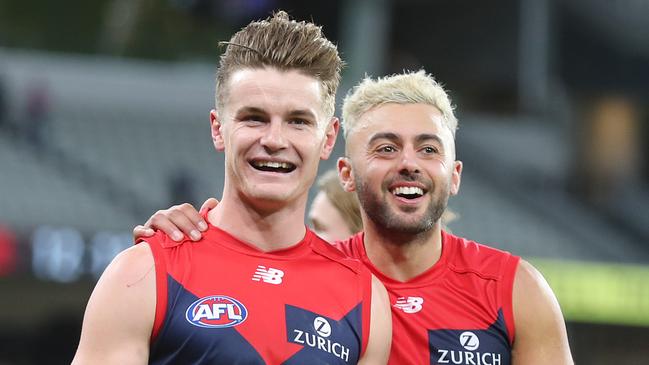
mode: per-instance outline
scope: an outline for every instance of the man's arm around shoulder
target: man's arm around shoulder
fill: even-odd
[[[391,345],[392,331],[391,306],[390,307],[388,294],[384,286],[377,278],[372,275],[372,295],[370,329],[368,344],[364,354],[357,364],[364,365],[387,364]]]
[[[573,364],[569,346],[565,324],[558,302],[551,289],[539,271],[526,261],[521,260],[516,271],[513,293],[513,307],[516,332],[512,353],[513,365]]]
[[[84,317],[80,342],[72,365],[93,364],[144,364],[148,363],[149,343],[154,320],[156,300],[155,273],[154,261],[148,243],[141,243],[122,252],[109,265],[98,282],[89,300]]]

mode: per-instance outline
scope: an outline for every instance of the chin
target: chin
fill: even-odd
[[[398,232],[412,234],[417,234],[426,232],[431,230],[434,226],[434,222],[427,220],[413,220],[403,221],[397,219],[389,224],[391,229]]]
[[[245,194],[251,199],[260,201],[278,203],[287,202],[295,200],[300,195],[296,191],[292,189],[288,189],[284,184],[279,186],[265,186],[261,187],[257,186],[252,186],[247,190]]]
[[[283,193],[275,191],[252,191],[248,196],[255,200],[268,201],[277,202],[288,201],[292,194],[288,193]]]

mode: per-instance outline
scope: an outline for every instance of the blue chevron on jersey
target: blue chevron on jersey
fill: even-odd
[[[497,320],[487,329],[453,329],[429,330],[429,344],[430,348],[431,364],[484,365],[510,365],[510,360],[511,348],[508,341],[507,331],[502,311],[499,311]]]
[[[254,347],[233,327],[223,328],[203,326],[198,333],[195,324],[187,320],[185,311],[201,300],[196,296],[188,291],[169,275],[168,280],[168,290],[176,300],[173,312],[167,312],[165,325],[151,349],[149,364],[189,364],[208,363],[212,365],[241,364],[261,365],[265,363]]]
[[[341,319],[337,320],[306,310],[290,305],[286,305],[286,325],[288,341],[303,346],[303,349],[299,351],[289,359],[283,363],[287,365],[298,364],[354,364],[359,360],[362,335],[360,331],[361,327],[362,304],[359,304]]]
[[[253,365],[306,364],[356,364],[370,336],[363,326],[369,326],[370,319],[372,279],[369,270],[357,261],[348,259],[308,229],[303,240],[286,249],[264,252],[218,228],[210,225],[200,242],[187,242],[170,246],[166,241],[171,239],[159,232],[147,241],[154,257],[156,280],[156,306],[150,346],[150,364],[249,364]]]

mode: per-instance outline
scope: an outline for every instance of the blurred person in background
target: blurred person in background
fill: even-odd
[[[344,239],[362,230],[362,222],[359,204],[356,194],[344,190],[339,181],[337,171],[333,169],[323,174],[318,181],[317,186],[319,191],[314,198],[309,210],[308,219],[314,231],[324,239],[330,242]]]
[[[391,336],[391,318],[385,288],[361,263],[349,259],[305,227],[304,220],[308,191],[316,177],[319,160],[329,158],[336,139],[340,121],[333,116],[336,91],[342,64],[335,46],[321,34],[321,28],[313,24],[290,20],[286,12],[279,12],[264,21],[252,22],[232,37],[221,59],[216,78],[216,109],[210,112],[212,139],[216,150],[225,152],[225,179],[222,202],[203,217],[208,228],[201,244],[170,245],[171,239],[160,233],[118,255],[102,275],[88,303],[75,364],[215,364],[345,363],[382,364],[387,362]]]
[[[446,210],[448,198],[459,192],[463,163],[455,159],[455,135],[457,123],[449,97],[431,76],[422,71],[363,81],[344,99],[343,124],[347,156],[338,160],[338,173],[346,191],[358,193],[364,231],[335,245],[349,256],[360,260],[384,283],[389,292],[393,313],[393,339],[389,364],[478,364],[489,365],[573,364],[562,312],[553,292],[543,277],[532,265],[516,256],[451,234],[442,228],[442,215]],[[134,228],[135,237],[152,235],[151,227],[163,229],[170,233],[179,229],[186,233],[197,231],[201,216],[188,204],[157,212],[145,225]],[[203,208],[214,206],[216,200],[208,200]]]

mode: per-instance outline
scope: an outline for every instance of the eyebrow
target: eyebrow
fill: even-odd
[[[368,144],[373,144],[376,140],[385,139],[392,141],[397,141],[401,139],[400,135],[390,132],[381,132],[383,133],[378,133],[372,136]],[[436,134],[420,134],[415,137],[415,142],[420,143],[431,140],[435,141],[441,145],[443,145],[442,139]]]
[[[289,116],[294,117],[301,117],[314,120],[318,120],[316,116],[312,111],[308,110],[303,110],[299,109],[297,110],[293,110],[288,113]]]
[[[443,144],[442,138],[435,134],[419,134],[415,139],[416,143],[421,143],[429,140],[433,140],[440,144],[440,145],[444,145]]]
[[[248,113],[255,114],[266,114],[266,113],[263,109],[255,107],[244,106],[236,111],[236,114]]]
[[[291,117],[302,117],[315,120],[317,119],[313,112],[309,110],[298,109],[289,111],[287,115]],[[268,114],[264,109],[257,107],[245,106],[237,110],[237,114],[242,114],[246,113],[255,114]]]
[[[373,144],[376,140],[385,139],[393,141],[397,141],[401,139],[400,138],[397,134],[390,132],[381,132],[383,133],[378,133],[372,136],[368,143],[369,144]]]

